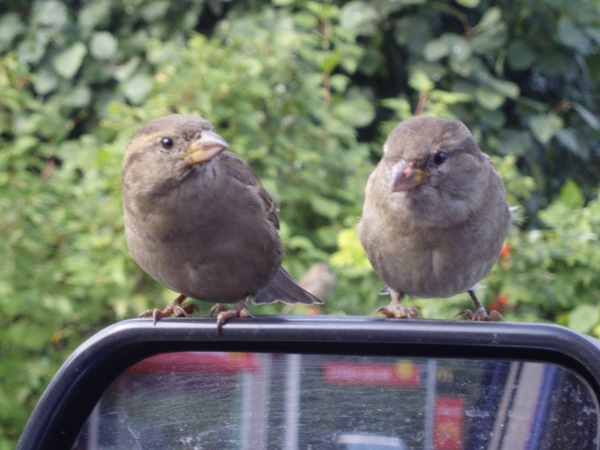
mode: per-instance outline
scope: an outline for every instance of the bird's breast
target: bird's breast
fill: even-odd
[[[506,225],[502,220],[496,224],[484,223],[475,219],[456,226],[435,229],[427,228],[404,227],[400,224],[391,220],[381,221],[381,216],[370,214],[368,218],[363,218],[360,229],[360,239],[375,270],[386,284],[396,290],[416,297],[448,297],[469,290],[486,276],[497,258],[504,238]]]
[[[132,214],[131,205],[125,208],[126,239],[133,257],[143,270],[170,289],[201,300],[228,302],[236,301],[248,294],[253,294],[268,284],[280,266],[282,257],[282,247],[277,231],[259,202],[248,196],[243,200],[234,197],[232,202],[215,193],[204,192],[191,202],[181,202],[179,198],[158,202],[151,208],[146,203],[142,213]]]

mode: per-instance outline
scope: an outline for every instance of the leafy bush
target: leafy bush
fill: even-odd
[[[600,269],[599,244],[597,231],[600,227],[600,201],[598,196],[586,206],[580,188],[569,179],[562,187],[559,198],[538,214],[545,227],[512,234],[506,242],[511,253],[502,258],[496,279],[499,291],[506,295],[506,300],[513,304],[509,316],[523,320],[556,322],[582,332],[600,336],[600,281],[597,275]]]
[[[200,114],[210,120],[238,154],[250,163],[280,206],[287,267],[298,277],[314,262],[327,261],[338,278],[337,288],[323,309],[325,313],[372,314],[387,301],[377,296],[380,286],[355,236],[366,180],[388,131],[400,120],[417,113],[459,118],[469,125],[483,149],[492,154],[508,188],[510,203],[521,206],[522,223],[511,230],[500,261],[485,282],[481,298],[510,320],[554,321],[600,337],[599,235],[600,206],[597,189],[598,141],[599,21],[594,4],[559,0],[542,4],[461,0],[454,3],[380,0],[326,3],[279,0],[273,2],[166,1],[72,2],[54,0],[21,2],[5,8],[0,19],[0,219],[3,233],[0,269],[0,448],[11,448],[36,400],[65,357],[93,331],[152,306],[165,304],[173,294],[146,277],[129,257],[124,243],[119,182],[122,153],[130,136],[146,121],[171,112]],[[427,317],[450,318],[470,303],[467,295],[444,300],[407,300]],[[260,313],[281,311],[280,305],[260,307]]]

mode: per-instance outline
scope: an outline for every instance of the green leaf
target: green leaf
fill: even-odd
[[[421,55],[424,51],[425,46],[432,38],[431,28],[429,22],[423,17],[416,15],[409,15],[397,21],[394,30],[394,38],[397,43],[408,48],[411,53]]]
[[[134,104],[138,104],[144,100],[151,89],[153,85],[153,81],[151,77],[143,73],[138,73],[122,83],[121,88],[124,95]]]
[[[432,90],[435,86],[434,82],[429,79],[426,74],[419,70],[411,74],[409,81],[409,85],[414,89],[419,92],[428,92]]]
[[[427,0],[384,0],[377,3],[377,7],[382,18],[383,17],[387,17],[396,12],[406,8],[407,6],[414,5],[418,5],[423,4],[427,2]]]
[[[585,160],[589,158],[590,154],[590,150],[588,145],[581,139],[575,129],[561,129],[555,135],[558,141],[572,153]]]
[[[112,2],[96,1],[94,2],[86,2],[79,12],[77,23],[80,29],[86,34],[97,27],[98,25],[106,23],[110,17],[111,3]]]
[[[466,61],[458,62],[450,59],[448,66],[451,70],[453,72],[461,77],[468,78],[472,76],[475,78],[479,78],[486,70],[481,68],[482,66],[478,58],[471,58]]]
[[[499,50],[505,45],[507,38],[507,28],[505,24],[501,23],[494,28],[480,33],[476,33],[470,41],[474,53],[481,55],[485,55],[490,52]]]
[[[76,74],[80,67],[87,52],[86,46],[81,42],[76,42],[66,49],[59,53],[53,58],[52,63],[53,67],[57,73],[67,79],[71,79]]]
[[[595,130],[600,130],[600,120],[597,115],[596,115],[580,104],[576,103],[571,104],[573,107],[585,122]]]
[[[536,63],[536,54],[528,43],[518,40],[510,44],[507,55],[507,63],[515,70],[523,70],[531,68]]]
[[[453,33],[447,33],[443,37],[447,43],[449,53],[449,57],[454,61],[458,63],[462,63],[468,60],[471,56],[473,52],[473,48],[471,44],[468,40],[461,36]]]
[[[488,9],[485,13],[480,21],[476,26],[481,29],[485,29],[493,26],[497,24],[501,20],[502,16],[502,11],[499,7],[495,6]]]
[[[110,32],[96,32],[92,37],[90,44],[90,52],[96,59],[105,60],[114,58],[117,50],[117,41]]]
[[[138,67],[140,63],[140,58],[131,58],[125,63],[117,67],[114,74],[115,78],[119,81],[123,81],[129,78],[134,74]]]
[[[328,73],[332,72],[340,62],[342,59],[342,54],[335,51],[323,56],[326,56],[320,60],[318,65],[321,70]]]
[[[440,38],[431,40],[425,45],[424,52],[424,56],[427,61],[436,61],[441,59],[445,57],[449,54],[449,49],[447,41],[444,39]]]
[[[547,143],[563,126],[563,120],[555,114],[551,113],[552,114],[538,115],[532,116],[529,120],[529,126],[534,136],[543,144]]]
[[[452,92],[440,90],[431,90],[430,93],[430,99],[434,101],[438,101],[446,105],[453,105],[453,104],[469,102],[473,100],[473,96],[470,93]]]
[[[359,35],[372,36],[377,30],[378,14],[375,8],[369,3],[361,1],[351,1],[343,6],[341,9],[339,18],[341,26],[343,27],[355,35]]]
[[[489,84],[492,89],[505,96],[513,99],[518,97],[520,93],[520,89],[517,84],[506,80],[499,80],[495,79],[491,80]]]
[[[34,351],[38,351],[44,348],[48,343],[52,331],[47,327],[42,327],[37,324],[27,321],[18,321],[8,325],[6,336],[9,341],[21,348]]]
[[[502,20],[502,13],[499,7],[492,7],[486,11],[479,24],[474,27],[474,32],[471,41],[473,47],[473,51],[479,54],[486,54],[491,51],[499,49],[505,44],[508,36],[507,26]]]
[[[505,126],[506,122],[506,117],[501,109],[492,110],[481,108],[477,113],[478,116],[483,123],[495,129],[500,130]]]
[[[588,333],[600,320],[600,313],[597,305],[587,304],[577,306],[569,315],[568,322],[569,329],[570,328],[581,333]]]
[[[0,19],[0,51],[4,51],[10,47],[14,38],[23,32],[26,28],[16,12],[10,12],[8,13],[4,13]]]
[[[86,85],[80,84],[71,89],[67,94],[61,97],[61,103],[66,106],[74,108],[82,108],[88,105],[92,98],[92,94],[90,88]]]
[[[505,101],[506,97],[490,87],[485,86],[477,89],[475,93],[476,98],[478,103],[483,107],[487,109],[494,110],[500,107]]]
[[[583,42],[587,41],[587,39],[583,34],[580,28],[575,25],[566,17],[563,15],[559,18],[558,25],[558,36],[561,42],[566,46],[573,48],[582,49],[581,46]]]
[[[354,127],[364,127],[371,123],[375,115],[375,111],[372,102],[357,88],[352,88],[346,95],[346,101],[340,103],[334,106],[335,115]]]
[[[141,16],[148,22],[152,22],[166,16],[169,6],[170,2],[167,0],[157,0],[150,2],[142,3],[139,8]]]
[[[477,7],[480,3],[480,0],[457,0],[457,3],[460,5],[465,6],[463,7],[473,8]]]
[[[585,205],[585,199],[577,183],[570,179],[567,179],[564,183],[561,189],[560,194],[560,202],[565,205],[569,208],[573,210],[581,208]]]
[[[42,67],[37,74],[33,84],[36,92],[41,95],[45,95],[51,92],[57,88],[60,82],[60,78],[48,67]]]
[[[45,34],[37,33],[30,37],[29,37],[19,43],[17,47],[17,53],[19,60],[27,63],[34,64],[38,63],[45,54],[48,38]]]
[[[431,80],[439,80],[443,78],[448,72],[447,68],[443,65],[439,63],[425,61],[423,60],[418,60],[409,65],[409,76],[419,71],[423,73]]]
[[[53,0],[49,0],[45,1],[34,2],[33,15],[34,20],[43,26],[47,26],[55,28],[60,28],[67,22],[69,14],[67,8],[63,3]]]
[[[329,82],[333,91],[340,92],[345,91],[351,79],[347,76],[342,74],[334,74],[329,78]]]
[[[411,117],[411,108],[410,104],[406,99],[402,98],[391,98],[389,99],[385,99],[381,100],[382,106],[389,108],[396,112],[399,117]]]
[[[332,219],[338,216],[341,210],[339,203],[317,195],[312,195],[310,198],[310,204],[314,211],[321,215],[330,219]]]

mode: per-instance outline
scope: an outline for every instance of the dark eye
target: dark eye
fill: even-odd
[[[447,158],[447,154],[445,151],[441,150],[434,155],[433,160],[434,164],[439,165],[443,164],[446,160]]]
[[[173,147],[174,143],[172,138],[168,137],[164,137],[160,140],[160,144],[163,149],[169,150]]]

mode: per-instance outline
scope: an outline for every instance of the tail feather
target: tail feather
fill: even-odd
[[[279,301],[288,304],[292,304],[299,303],[308,305],[317,304],[324,304],[321,299],[313,295],[298,285],[294,279],[286,270],[281,267],[276,276],[266,288],[258,293],[252,302],[256,304],[272,303]]]

